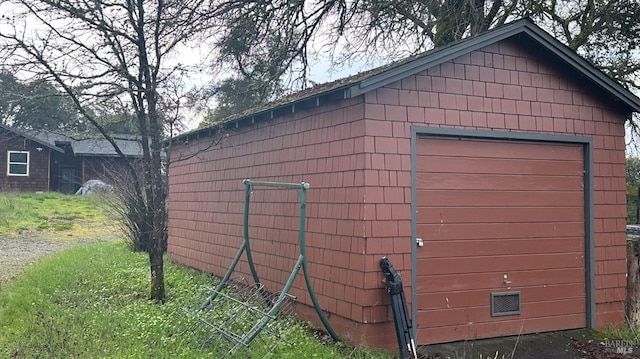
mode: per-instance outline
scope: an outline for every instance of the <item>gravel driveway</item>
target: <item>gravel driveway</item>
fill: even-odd
[[[68,236],[65,238],[63,233],[46,231],[26,231],[20,234],[5,236],[0,236],[0,286],[13,278],[28,266],[42,257],[82,243],[88,243],[103,240],[111,240],[122,237],[119,230],[112,225],[105,225],[103,230],[94,231],[90,234],[80,237],[74,237]]]

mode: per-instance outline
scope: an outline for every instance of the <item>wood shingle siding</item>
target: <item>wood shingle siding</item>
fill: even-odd
[[[212,148],[212,130],[199,130],[176,139],[172,152],[172,162],[169,179],[169,254],[174,260],[222,276],[242,240],[243,179],[311,183],[307,200],[307,251],[310,275],[320,303],[337,333],[351,343],[394,348],[393,324],[379,259],[386,255],[401,275],[420,344],[503,335],[581,327],[602,327],[624,323],[625,275],[625,159],[624,122],[631,112],[640,111],[640,100],[530,23],[518,22],[414,59],[310,91],[228,122],[226,139]],[[254,194],[250,233],[260,272],[269,291],[280,289],[296,255],[296,197],[282,192],[257,190]],[[491,317],[488,295],[497,291],[519,291],[522,305],[520,314]],[[302,318],[318,324],[303,283],[297,280],[291,292],[299,298],[297,310]],[[318,104],[298,111],[295,106],[298,100],[308,104],[315,98]],[[416,238],[424,239],[424,247],[416,247]],[[240,266],[240,273],[248,274],[246,264]]]

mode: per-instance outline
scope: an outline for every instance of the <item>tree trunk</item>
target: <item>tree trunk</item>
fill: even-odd
[[[163,303],[165,299],[164,272],[163,263],[163,244],[161,231],[154,230],[154,237],[150,242],[149,255],[151,275],[151,280],[150,299],[158,302]]]
[[[635,223],[638,224],[640,224],[640,186],[636,189],[638,190],[636,198],[636,204],[635,208],[636,212],[636,219]]]

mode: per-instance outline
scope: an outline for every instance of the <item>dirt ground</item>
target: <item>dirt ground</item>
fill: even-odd
[[[615,359],[640,358],[640,348],[631,346],[628,342],[604,339],[591,330],[583,329],[526,335],[434,345],[420,347],[418,351],[423,359],[494,358],[503,359]]]
[[[27,267],[45,255],[51,254],[72,246],[84,243],[89,243],[104,240],[111,240],[122,237],[121,232],[115,225],[111,224],[96,225],[92,223],[91,228],[69,232],[59,232],[31,230],[16,234],[0,236],[0,290],[2,285],[12,279]]]

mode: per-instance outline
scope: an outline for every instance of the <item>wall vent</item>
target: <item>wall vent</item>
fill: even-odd
[[[516,315],[521,313],[521,307],[520,294],[519,290],[514,292],[507,292],[491,293],[491,316],[497,316]]]

